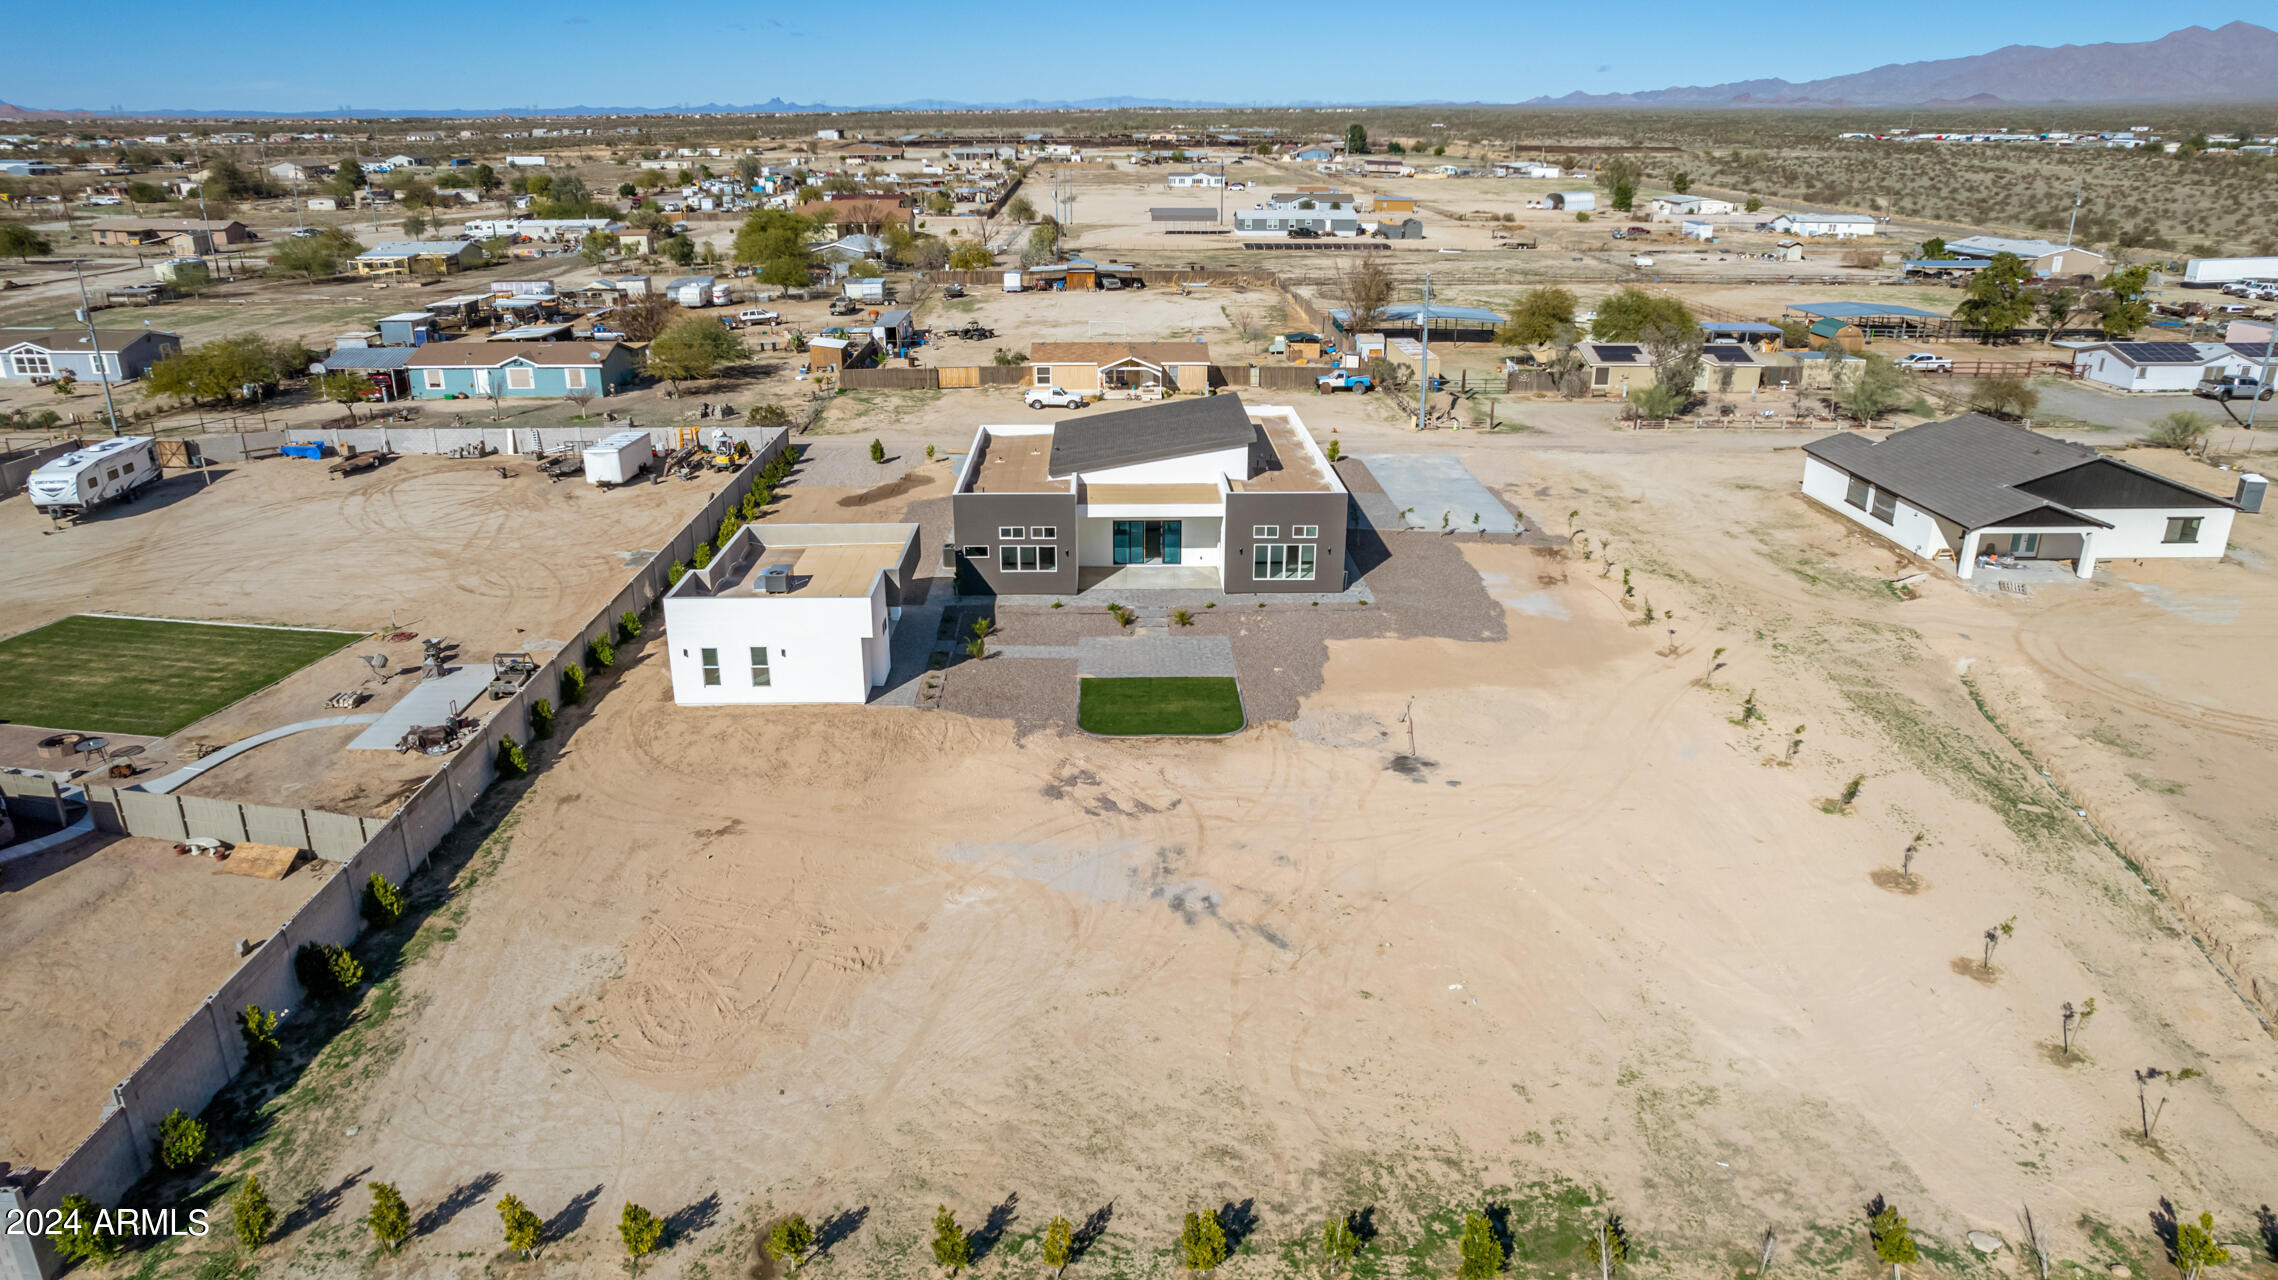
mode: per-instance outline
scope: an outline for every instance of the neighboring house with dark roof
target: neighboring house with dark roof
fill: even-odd
[[[1654,364],[1643,343],[1586,342],[1577,345],[1592,394],[1620,397],[1653,384],[1657,378]],[[1732,394],[1750,392],[1761,386],[1772,362],[1742,343],[1705,343],[1692,388],[1697,393]]]
[[[2074,364],[2084,379],[2129,392],[2164,392],[2189,391],[2205,380],[2246,371],[2251,363],[2235,344],[2208,342],[2126,341],[2089,344],[2075,349]]]
[[[127,246],[157,243],[185,235],[195,238],[198,243],[211,246],[226,246],[250,241],[255,238],[243,223],[233,220],[207,220],[176,218],[105,217],[97,219],[92,224],[93,242],[98,245]]]
[[[980,427],[963,461],[953,497],[953,549],[960,590],[1006,594],[1070,594],[1104,584],[1120,590],[1195,589],[1235,592],[1339,592],[1345,586],[1347,491],[1292,407],[1246,406],[1236,394],[1181,397],[1126,410],[1091,413],[1053,423]]]
[[[1927,561],[1951,561],[1960,577],[1970,579],[1982,555],[2071,562],[2078,577],[2091,577],[2098,559],[2129,558],[2219,557],[2224,553],[2237,504],[2080,446],[1974,413],[1897,432],[1880,440],[1845,432],[1807,443],[1803,494]]]
[[[1196,393],[1208,390],[1211,361],[1206,344],[1199,342],[1038,342],[1032,344],[1030,353],[1032,385],[1089,393],[1113,389],[1159,386]]]
[[[148,330],[98,330],[93,344],[85,327],[50,330],[18,331],[0,330],[0,380],[48,380],[66,375],[92,386],[105,374],[114,382],[140,378],[152,364],[180,350],[181,342],[177,334]],[[104,368],[100,373],[96,366],[98,343]]]
[[[632,352],[616,342],[581,342],[448,341],[423,344],[406,366],[412,375],[411,395],[420,399],[486,397],[495,389],[501,396],[557,398],[582,391],[604,396],[632,382],[637,370]]]

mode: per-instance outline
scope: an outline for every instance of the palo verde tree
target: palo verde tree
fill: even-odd
[[[1634,287],[1624,287],[1601,301],[1591,324],[1591,337],[1601,341],[1624,342],[1641,341],[1649,324],[1662,323],[1678,329],[1698,329],[1695,317],[1682,301],[1672,297],[1651,294]]]
[[[685,317],[670,324],[651,344],[648,357],[648,371],[673,383],[676,390],[681,382],[711,378],[720,368],[745,354],[741,342],[721,325],[698,317]]]
[[[1075,1256],[1073,1228],[1065,1216],[1055,1216],[1048,1224],[1041,1241],[1041,1258],[1045,1265],[1053,1269],[1055,1276],[1063,1275]]]
[[[2229,1261],[2229,1251],[2215,1241],[2213,1215],[2203,1211],[2195,1222],[2181,1220],[2177,1222],[2174,1255],[2175,1264],[2183,1280],[2198,1280],[2205,1267],[2221,1265]]]
[[[1339,1271],[1352,1263],[1360,1246],[1360,1238],[1353,1228],[1349,1215],[1337,1213],[1325,1221],[1322,1233],[1322,1253],[1328,1279],[1334,1280]]]
[[[503,1239],[507,1248],[518,1251],[525,1260],[533,1256],[543,1242],[543,1224],[539,1217],[513,1194],[502,1196],[497,1208],[502,1223]]]
[[[1180,1239],[1181,1260],[1187,1269],[1198,1272],[1212,1272],[1228,1258],[1228,1248],[1224,1230],[1215,1211],[1190,1212],[1185,1217]]]
[[[1514,305],[1508,321],[1497,331],[1496,339],[1500,344],[1532,347],[1550,343],[1563,327],[1571,325],[1578,305],[1576,297],[1571,291],[1557,286],[1540,286],[1524,292]]]
[[[233,1195],[230,1202],[233,1231],[241,1244],[248,1252],[257,1251],[268,1238],[275,1225],[277,1215],[255,1173],[248,1173],[244,1181]]]
[[[21,261],[27,261],[32,256],[44,256],[53,252],[53,246],[49,240],[25,225],[12,223],[0,223],[0,255],[15,256]]]
[[[2035,303],[2025,290],[2030,274],[2022,259],[2011,253],[1998,253],[1988,264],[1973,275],[1967,294],[1954,311],[1955,319],[1982,331],[1982,340],[1990,346],[2031,318]]]
[[[1489,1280],[1502,1270],[1505,1262],[1505,1251],[1488,1218],[1482,1213],[1468,1213],[1459,1243],[1458,1280]]]
[[[1875,1257],[1891,1265],[1893,1280],[1903,1280],[1903,1267],[1918,1262],[1919,1252],[1907,1220],[1893,1205],[1885,1203],[1879,1198],[1870,1207],[1869,1231]]]
[[[636,1275],[642,1259],[656,1250],[662,1238],[664,1222],[643,1206],[628,1202],[623,1208],[619,1225],[620,1238]]]
[[[1629,1257],[1629,1242],[1619,1215],[1609,1215],[1586,1235],[1585,1252],[1590,1261],[1598,1267],[1601,1280],[1611,1280]]]
[[[375,1181],[372,1185],[372,1204],[367,1221],[375,1241],[384,1249],[392,1253],[398,1251],[413,1231],[408,1205],[394,1184]]]
[[[788,1260],[790,1269],[794,1271],[805,1262],[805,1256],[814,1243],[814,1231],[802,1214],[793,1213],[777,1221],[771,1228],[763,1246],[771,1259],[779,1261]]]
[[[957,1222],[952,1212],[945,1206],[939,1206],[933,1220],[934,1232],[931,1248],[935,1262],[953,1277],[971,1265],[971,1246],[969,1238]]]

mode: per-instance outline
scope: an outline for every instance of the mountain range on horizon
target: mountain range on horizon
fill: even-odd
[[[2152,41],[2050,47],[2013,45],[1979,55],[1880,66],[1863,72],[1802,82],[1773,78],[1615,94],[1576,93],[1532,99],[1524,105],[1607,107],[1719,107],[1908,106],[2085,103],[2180,104],[2278,101],[2278,31],[2236,20],[2218,29],[2189,26]]]
[[[1801,82],[1772,78],[1609,94],[1579,92],[1528,99],[1521,106],[1684,108],[1967,106],[2058,104],[2165,105],[2278,101],[2278,31],[2241,20],[2213,29],[2189,26],[2152,41],[2050,47],[2013,45],[1978,55],[1886,65],[1860,72]],[[927,98],[868,104],[797,103],[772,98],[763,103],[481,108],[416,107],[283,111],[182,108],[111,111],[29,108],[0,103],[0,121],[124,118],[324,119],[556,117],[565,116],[728,114],[743,115],[919,111],[1206,110],[1301,108],[1329,106],[1492,106],[1497,104],[1445,100],[1295,101],[1273,103],[1204,101],[1126,95],[1074,100],[955,101]]]

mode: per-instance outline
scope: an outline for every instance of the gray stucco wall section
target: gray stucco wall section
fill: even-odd
[[[961,591],[983,589],[1000,594],[1067,594],[1078,590],[1076,497],[1071,493],[960,493],[953,498],[954,539],[958,550],[958,580]],[[999,528],[1013,526],[1052,526],[1058,536],[1050,541],[1058,547],[1058,568],[1054,572],[1002,571],[997,558],[997,546],[1014,541],[999,538]],[[987,547],[985,556],[975,557],[965,554],[969,548]],[[1020,544],[1043,545],[1045,540],[1023,538]]]
[[[1341,492],[1267,493],[1238,491],[1228,494],[1224,527],[1225,589],[1230,593],[1307,593],[1340,591],[1345,586],[1348,496]],[[1279,528],[1278,543],[1310,542],[1317,547],[1315,577],[1309,580],[1254,580],[1251,530],[1262,524]],[[1292,526],[1317,525],[1318,538],[1296,539],[1289,534]]]

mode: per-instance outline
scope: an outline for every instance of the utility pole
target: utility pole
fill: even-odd
[[[2273,317],[2266,333],[2265,350],[2255,395],[2249,402],[2249,411],[2246,425],[2250,430],[2254,428],[2259,405],[2264,395],[2269,393],[2274,350],[2278,350],[2278,317]]]
[[[1424,277],[1423,304],[1418,316],[1421,350],[1418,375],[1418,395],[1417,428],[1420,433],[1426,429],[1428,402],[1430,391],[1429,360],[1429,324],[1431,316],[1431,275],[1427,272]]]
[[[2082,180],[2076,178],[2076,195],[2068,222],[2068,227],[2066,247],[2070,248],[2073,244],[2078,212],[2082,204]]]
[[[80,315],[87,327],[93,363],[101,384],[112,437],[121,435],[121,427],[113,398],[107,366],[92,315],[92,309],[85,287],[81,263],[75,258],[73,266],[82,305]]]

